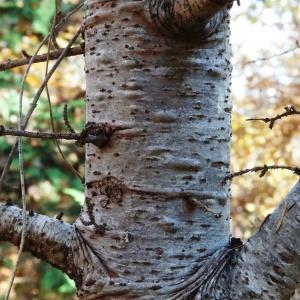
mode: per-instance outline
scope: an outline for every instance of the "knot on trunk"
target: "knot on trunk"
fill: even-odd
[[[185,39],[187,38],[191,38],[204,41],[218,29],[219,25],[223,22],[226,15],[226,11],[230,6],[232,2],[228,0],[216,1],[200,1],[196,3],[194,0],[181,1],[167,0],[149,0],[149,12],[151,20],[156,27],[158,27],[160,32],[163,32],[167,35],[174,35]]]

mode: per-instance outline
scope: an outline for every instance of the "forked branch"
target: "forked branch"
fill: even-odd
[[[274,125],[276,121],[281,119],[285,117],[287,117],[293,115],[299,115],[300,113],[300,111],[296,110],[297,109],[293,106],[288,106],[286,107],[285,108],[285,112],[282,113],[270,118],[254,118],[246,119],[246,121],[262,121],[269,124],[269,128],[272,129],[273,129]]]
[[[252,168],[245,169],[231,174],[225,178],[225,180],[229,180],[234,178],[235,177],[241,176],[245,174],[253,172],[256,173],[260,173],[260,175],[258,176],[262,177],[270,170],[277,170],[275,169],[287,170],[292,172],[295,174],[300,176],[300,168],[296,167],[285,166],[281,165],[265,165],[263,166],[259,166]]]

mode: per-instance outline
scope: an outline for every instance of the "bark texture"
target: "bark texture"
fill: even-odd
[[[149,0],[149,11],[152,21],[162,30],[166,33],[173,35],[175,34],[184,35],[191,32],[197,32],[200,39],[204,40],[209,35],[213,33],[223,20],[224,16],[224,8],[232,3],[232,0],[181,0],[177,1],[167,0]]]
[[[73,236],[73,227],[67,223],[32,212],[27,212],[27,232],[24,250],[30,252],[37,257],[42,259],[72,276],[76,274],[76,268],[73,263],[72,247],[71,247]],[[19,245],[21,237],[21,233],[23,225],[22,210],[16,206],[5,204],[0,202],[0,241],[8,241],[17,246]]]
[[[230,151],[230,118],[231,104],[229,98],[230,70],[228,36],[228,16],[224,17],[220,30],[205,42],[201,42],[201,35],[186,37],[184,41],[161,35],[147,17],[148,7],[144,1],[86,1],[87,16],[85,20],[87,95],[87,120],[91,123],[105,123],[108,128],[116,129],[107,144],[100,149],[90,144],[86,148],[86,201],[82,212],[75,226],[84,244],[89,245],[85,250],[95,263],[84,263],[83,280],[78,293],[82,299],[132,299],[183,299],[195,293],[206,276],[214,276],[214,265],[220,262],[210,257],[222,257],[221,261],[228,261],[229,223],[229,185],[222,180],[228,174]]]
[[[258,231],[243,247],[236,261],[236,265],[233,269],[232,280],[232,299],[236,299],[283,300],[290,299],[295,289],[300,287],[300,220],[300,182],[298,182],[286,198],[274,212],[268,216]]]
[[[86,198],[81,214],[73,225],[29,212],[26,249],[69,274],[76,281],[79,299],[84,300],[109,299],[208,299],[215,300],[266,299],[287,300],[299,284],[300,273],[299,208],[300,182],[250,240],[244,246],[235,238],[230,240],[229,222],[230,183],[223,180],[229,173],[231,126],[230,125],[231,103],[229,98],[231,66],[230,62],[228,1],[206,0],[134,0],[87,0],[86,5],[86,17],[84,21],[87,89],[87,126],[84,133],[96,137],[101,133],[105,140],[86,144]],[[0,203],[0,238],[18,245],[22,226],[21,209]]]

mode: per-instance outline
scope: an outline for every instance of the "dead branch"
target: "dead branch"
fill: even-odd
[[[253,172],[260,172],[260,175],[258,176],[262,177],[270,170],[280,169],[284,170],[288,170],[294,173],[295,174],[300,176],[300,168],[296,167],[285,166],[281,165],[268,165],[270,166],[265,165],[263,166],[259,166],[252,168],[246,169],[233,173],[226,177],[225,176],[225,181],[233,179],[235,177],[241,176],[248,173]]]
[[[274,125],[276,121],[281,119],[285,117],[291,116],[292,115],[296,115],[300,114],[300,111],[296,110],[294,106],[289,106],[285,107],[285,112],[277,115],[275,117],[269,118],[254,118],[246,119],[246,121],[262,121],[266,123],[269,123],[269,128],[272,129],[273,129]]]
[[[3,71],[18,67],[25,65],[27,65],[30,61],[32,57],[33,56],[26,56],[28,57],[16,60],[9,60],[6,62],[0,64],[0,71]],[[83,54],[84,50],[80,47],[73,47],[66,52],[65,57],[69,57]],[[64,48],[60,48],[60,49],[53,51],[49,53],[49,60],[54,60],[58,58],[64,50]],[[48,54],[46,53],[44,54],[34,56],[32,63],[46,62]]]
[[[296,45],[295,47],[284,51],[267,57],[257,58],[257,59],[246,62],[245,65],[256,63],[256,62],[267,61],[273,58],[282,56],[291,52],[293,52],[298,49],[300,48],[300,45],[298,40],[296,40]]]
[[[30,118],[34,110],[37,105],[39,99],[47,83],[58,67],[65,56],[65,54],[72,46],[80,34],[81,32],[81,28],[80,28],[73,37],[70,41],[68,45],[62,52],[57,60],[47,75],[44,79],[35,96],[25,117],[24,122],[22,125],[22,130],[26,128]],[[0,191],[2,190],[3,184],[13,158],[14,152],[15,152],[17,148],[18,142],[15,142],[13,146],[5,163],[0,179]],[[28,71],[28,69],[26,73],[27,75]]]
[[[0,125],[0,136],[5,136],[5,135],[22,137],[33,138],[47,139],[60,140],[73,140],[77,141],[77,144],[81,146],[87,143],[91,143],[99,147],[103,147],[108,141],[113,131],[108,128],[105,124],[93,124],[92,126],[88,126],[83,129],[81,133],[69,132],[35,132],[16,129],[5,128],[3,125]]]
[[[64,49],[52,68],[51,68],[50,72],[46,77],[40,87],[31,105],[31,107],[26,116],[25,120],[24,129],[25,129],[33,111],[37,104],[39,98],[46,84],[56,69],[59,65],[65,54],[72,46],[74,42],[80,33],[81,32],[77,32],[75,37],[69,42],[68,46]],[[11,149],[3,168],[0,178],[0,193],[2,190],[4,182],[12,161],[15,152],[18,146],[18,142],[15,142]],[[39,45],[29,63],[24,74],[22,82],[21,95],[24,88],[24,83],[26,79],[32,64],[31,60],[33,61],[34,56],[36,56],[41,48],[44,44],[50,37],[50,32],[42,41]],[[55,30],[59,30],[75,12],[79,10],[83,6],[83,2],[81,2],[72,10],[65,16],[61,19],[55,27]]]
[[[45,76],[47,76],[48,72],[51,50],[50,52],[51,42],[57,50],[59,47],[56,40],[56,36],[57,32],[55,32],[55,27],[57,24],[58,19],[60,14],[59,11],[59,5],[58,1],[55,1],[55,14],[53,18],[52,24],[50,32],[50,37],[52,37],[48,39],[47,56],[47,58],[45,66]],[[83,182],[83,178],[79,173],[67,159],[64,154],[61,148],[58,140],[55,140],[55,142],[57,149],[66,165],[69,170]],[[52,130],[54,132],[56,131],[55,128],[53,115],[51,99],[48,84],[46,84],[45,89],[48,102],[49,110],[50,121]]]

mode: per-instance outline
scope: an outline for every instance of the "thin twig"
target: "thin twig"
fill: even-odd
[[[69,129],[70,132],[75,133],[75,131],[72,127],[69,121],[68,114],[68,105],[66,104],[64,105],[63,116],[65,126]]]
[[[61,10],[61,1],[59,0],[55,0],[55,12],[52,24],[51,33],[51,40],[53,45],[56,49],[60,49],[60,48],[57,42],[56,38],[57,32],[54,31],[55,26],[58,21],[58,19],[61,13],[60,8]],[[49,50],[48,48],[48,52],[49,54]]]
[[[18,142],[15,142],[9,154],[2,171],[0,179],[0,192],[2,191],[3,185],[11,163],[15,152],[18,146]],[[25,82],[26,80],[30,69],[34,58],[40,50],[49,37],[49,33],[41,42],[36,50],[34,54],[31,58],[29,62],[25,72],[23,76],[22,83]],[[23,93],[24,85],[22,84],[21,89],[21,93]]]
[[[25,130],[5,128],[4,126],[0,125],[0,136],[5,136],[5,135],[21,137],[34,138],[44,139],[63,140],[76,140],[78,145],[83,145],[87,143],[91,143],[99,147],[103,146],[109,139],[114,131],[110,129],[104,124],[97,124],[90,127],[84,128],[81,133],[65,132],[41,132],[25,131]],[[117,130],[122,130],[120,129],[114,129]]]
[[[9,286],[6,294],[4,299],[7,300],[9,299],[10,294],[16,274],[20,261],[22,252],[23,252],[24,247],[25,243],[27,220],[26,204],[25,191],[25,185],[24,176],[22,150],[22,144],[19,140],[18,146],[19,144],[19,155],[20,175],[21,183],[22,203],[22,216],[23,224],[21,234],[21,239],[17,256],[17,258],[13,271],[12,275],[9,282]]]
[[[50,38],[48,40],[47,59],[45,69],[45,76],[47,76],[48,72],[49,62],[50,52],[51,42],[57,45],[54,30],[56,25],[58,12],[59,10],[58,6],[59,4],[57,0],[55,0],[55,14],[53,18],[50,34]],[[55,143],[58,151],[66,165],[69,170],[82,181],[84,181],[82,177],[78,172],[69,162],[65,156],[61,148],[58,140],[56,138]],[[48,103],[49,109],[50,121],[53,133],[54,131],[55,133],[55,128],[53,114],[51,100],[49,91],[48,87],[48,83],[45,87]]]
[[[284,51],[270,56],[268,57],[257,58],[257,59],[246,62],[245,65],[256,63],[256,62],[267,61],[273,58],[282,56],[289,53],[294,51],[300,48],[300,45],[298,40],[296,41],[296,45],[295,47]]]
[[[264,166],[260,166],[252,168],[246,169],[233,173],[226,177],[225,176],[225,180],[230,180],[234,178],[235,177],[241,176],[248,173],[253,172],[260,172],[260,175],[258,176],[262,177],[270,170],[280,169],[284,170],[288,170],[294,173],[295,174],[300,176],[300,168],[296,167],[285,166],[281,165],[268,165],[270,166],[265,165]]]
[[[65,54],[71,47],[74,43],[81,32],[81,27],[76,33],[74,36],[70,41],[68,45],[61,54],[57,60],[52,67],[50,71],[44,79],[37,92],[30,106],[29,110],[26,115],[25,118],[24,122],[22,126],[22,131],[26,128],[30,118],[36,106],[40,96],[43,91],[45,87],[45,86],[65,56]],[[1,192],[5,178],[11,163],[15,151],[17,147],[17,143],[16,141],[10,152],[1,175],[0,182],[0,192]],[[21,93],[23,89],[22,87],[21,91]]]
[[[0,64],[0,71],[3,71],[18,67],[25,65],[27,65],[30,61],[33,56],[33,60],[32,63],[36,63],[48,61],[47,60],[48,53],[47,53],[39,55],[35,55],[20,59],[16,60],[10,60],[6,62]],[[69,57],[83,54],[84,50],[80,47],[73,47],[66,53],[65,57]],[[52,50],[49,54],[49,60],[54,60],[58,58],[64,49],[65,48],[60,48],[60,49],[53,51]]]
[[[20,66],[30,64],[30,65],[37,62],[42,62],[46,61],[47,57],[47,54],[37,55],[37,54],[41,48],[50,37],[50,32],[42,41],[33,55],[25,59],[22,59],[14,61],[9,61],[5,63],[0,64],[0,71],[8,70],[9,69]],[[80,3],[65,16],[57,23],[54,29],[55,32],[58,32],[61,28],[69,19],[72,15],[78,11],[84,4],[83,1]],[[50,56],[50,60],[58,58],[60,54],[64,49],[58,49],[58,52],[61,52],[56,54],[57,51],[55,51],[51,52]],[[75,52],[82,50],[83,52],[82,47],[75,47],[71,49],[70,49],[67,56],[73,56],[70,54],[74,51]],[[82,53],[77,53],[73,55],[78,55]],[[29,71],[30,67],[29,68],[25,71]],[[52,52],[54,56],[52,59]],[[7,68],[4,66],[8,66]]]
[[[5,300],[8,300],[10,295],[14,280],[24,247],[25,243],[26,231],[27,216],[26,209],[26,197],[24,171],[23,153],[22,140],[19,136],[11,151],[1,175],[0,190],[1,191],[7,171],[8,171],[14,152],[18,145],[19,158],[20,178],[21,186],[22,208],[22,213],[23,225],[21,235],[21,239],[16,263],[10,280],[9,285],[7,292],[5,296]],[[32,64],[34,57],[29,58],[29,64],[23,77],[22,81],[20,94],[19,99],[19,108],[18,129],[21,130],[26,128],[27,124],[41,94],[43,89],[40,88],[26,116],[25,122],[23,124],[23,96],[25,83],[30,67]],[[81,30],[79,30],[75,36],[71,41],[67,47],[62,52],[57,62],[62,59],[66,49],[70,49],[72,45],[80,34]],[[59,63],[54,65],[50,72],[48,77],[46,72],[46,77],[44,80],[45,86],[55,70],[54,66],[58,67]],[[36,55],[42,46],[51,35],[52,34],[48,35],[40,44],[38,48],[35,53]],[[47,58],[47,63],[48,65],[49,58]],[[54,25],[52,29],[53,32]],[[49,47],[48,50],[49,53]]]
[[[15,152],[17,148],[18,143],[16,142],[15,142],[11,149],[11,150],[3,167],[3,168],[0,179],[0,193],[2,191],[5,179],[11,164]],[[50,36],[50,32],[42,41],[35,52],[30,61],[23,76],[23,81],[25,82],[35,56],[36,56],[42,47],[48,39]],[[60,30],[61,26],[65,24],[69,18],[83,6],[83,2],[80,3],[64,17],[60,20],[60,22],[56,25],[55,30]],[[65,50],[70,50],[65,48],[59,57],[57,62],[52,68],[54,73],[55,69],[59,66],[60,61],[64,58],[64,54],[68,51]],[[35,102],[35,107],[38,100],[41,93],[42,92],[40,92]],[[29,119],[32,113],[32,112],[29,113],[25,116]],[[40,88],[44,89],[43,88],[45,83],[43,82]],[[22,86],[20,91],[24,90],[24,86]],[[54,74],[52,73],[47,80],[48,81],[52,74]],[[27,122],[24,128],[25,129],[27,125]]]
[[[246,121],[262,121],[266,123],[269,123],[269,128],[272,129],[273,129],[275,122],[280,119],[286,117],[293,115],[297,115],[300,114],[300,111],[296,110],[294,106],[289,106],[285,107],[285,112],[277,115],[275,117],[269,118],[254,118],[246,119]]]
[[[75,140],[79,140],[80,136],[80,134],[76,133],[62,132],[64,133],[58,132],[39,132],[27,131],[16,129],[5,128],[4,126],[0,126],[0,136],[9,135],[9,136],[26,137],[31,138],[50,139],[54,139]]]

